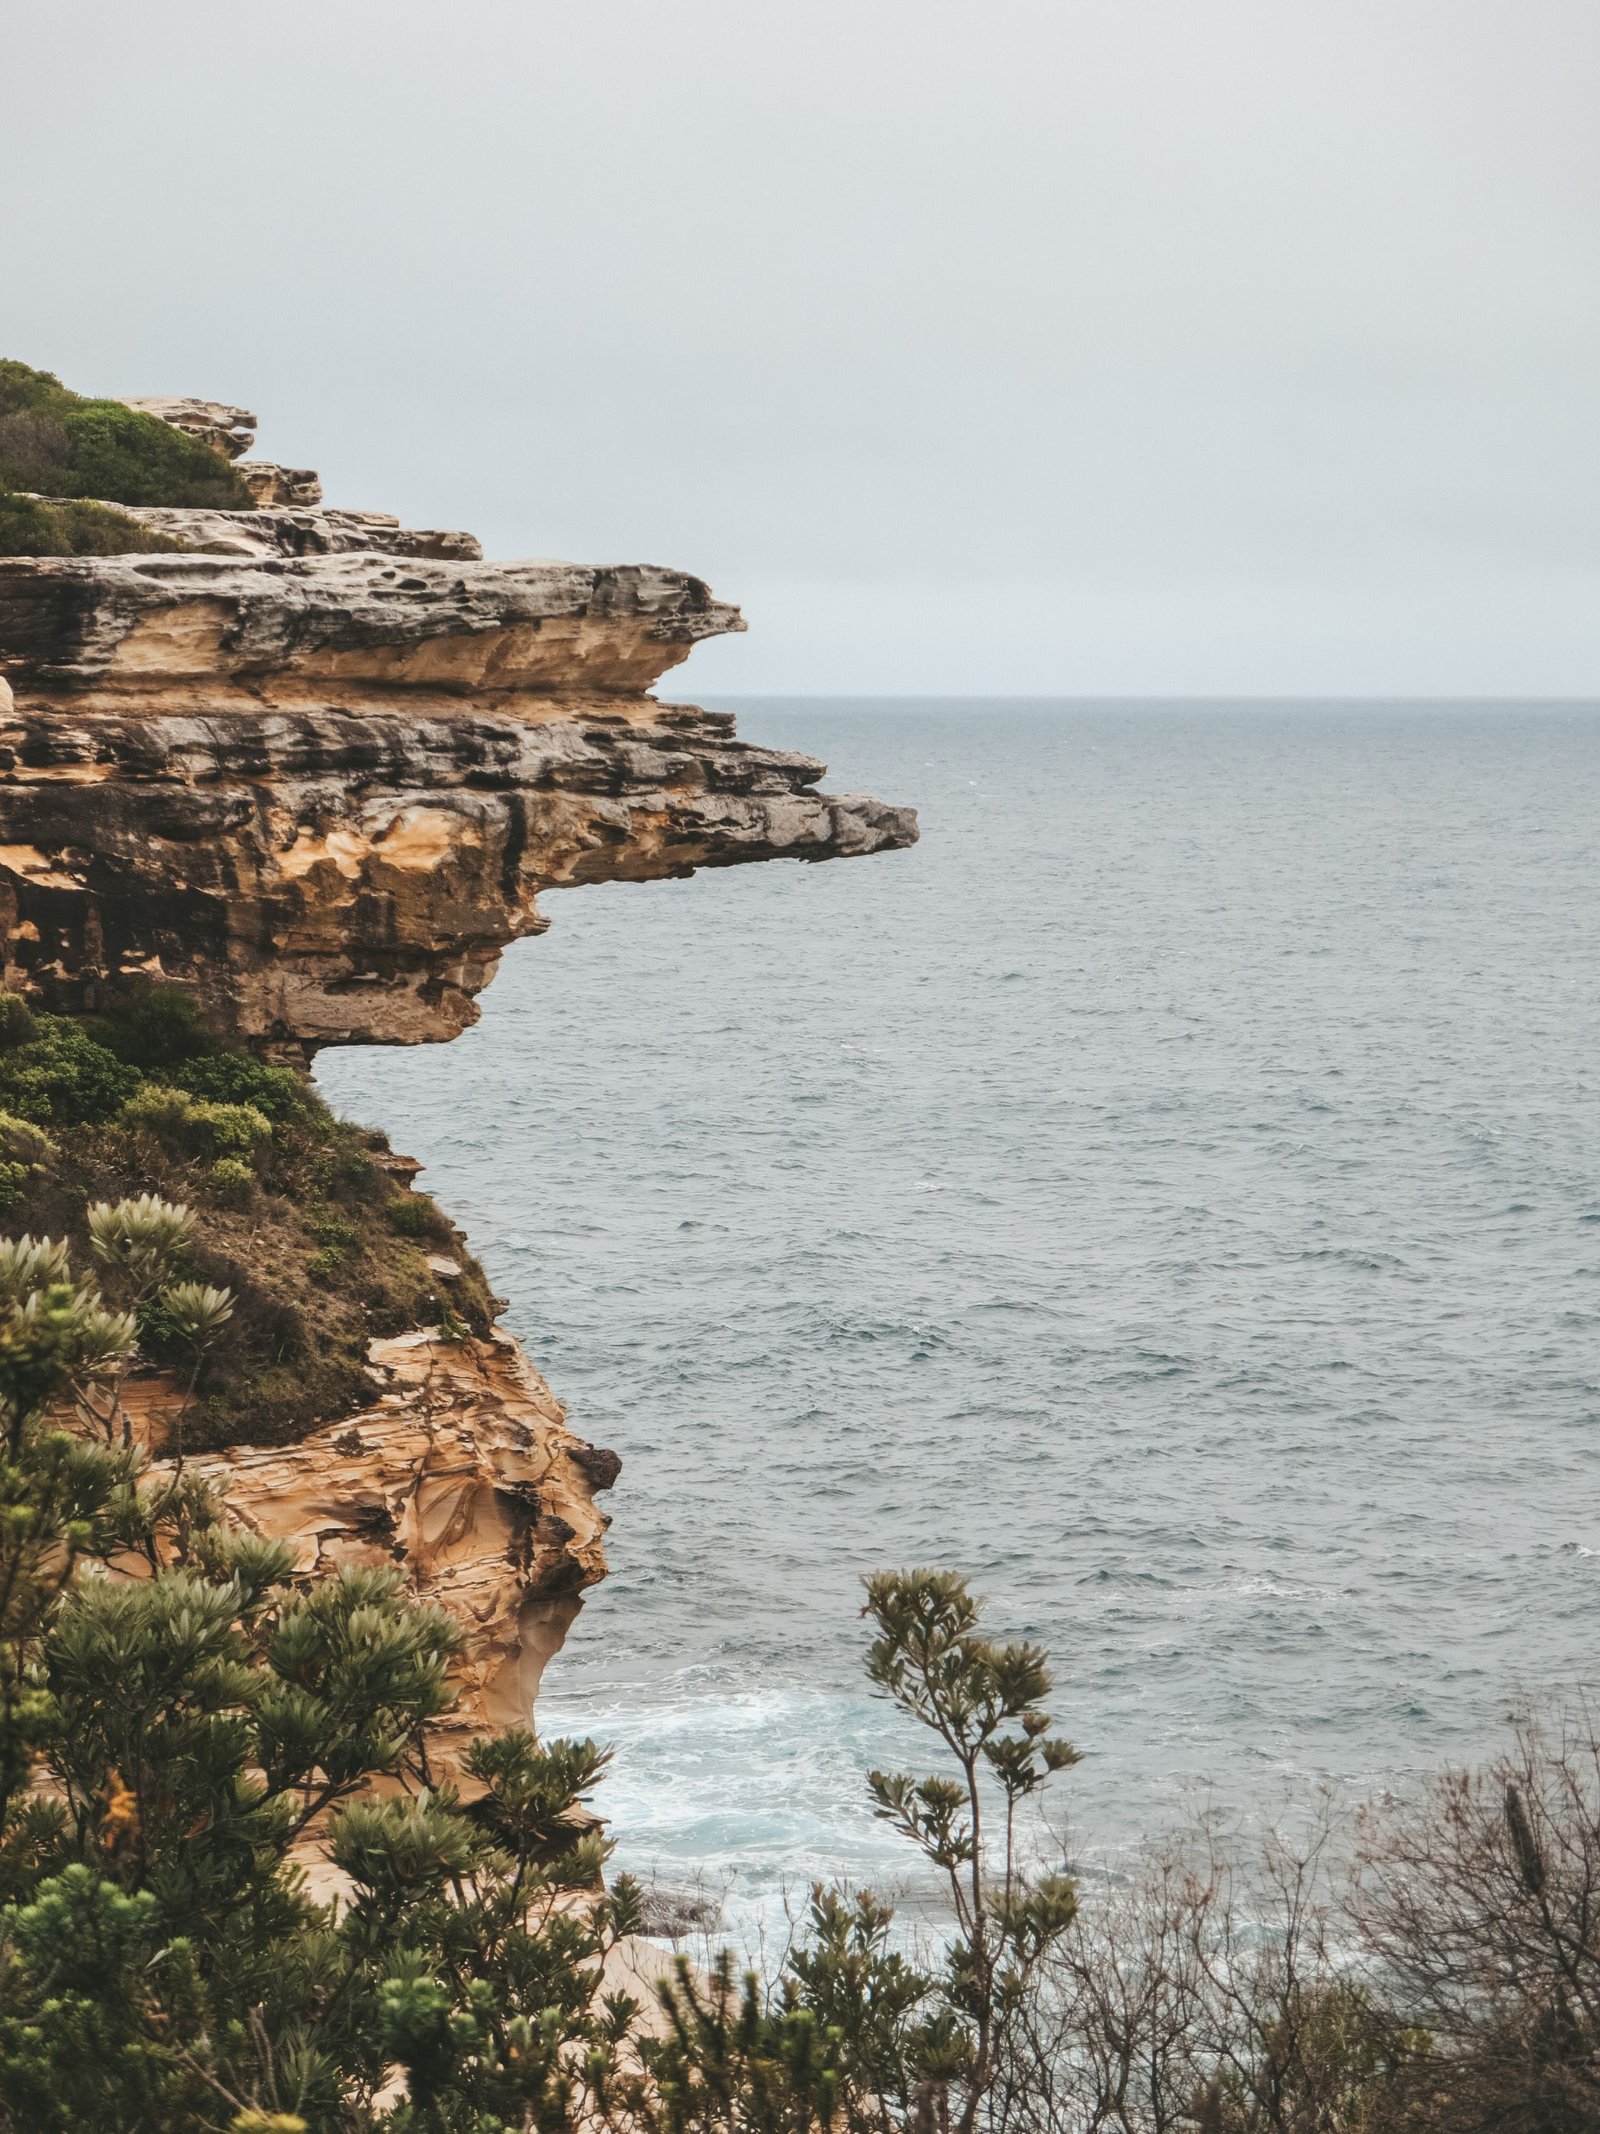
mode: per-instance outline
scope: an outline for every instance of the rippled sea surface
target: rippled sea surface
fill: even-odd
[[[478,1028],[450,1048],[323,1055],[321,1083],[345,1112],[389,1129],[472,1239],[579,1430],[623,1454],[608,1580],[548,1674],[540,1723],[618,1744],[606,1806],[631,1864],[731,1876],[746,1895],[817,1872],[881,1873],[900,1856],[863,1809],[861,1771],[906,1743],[861,1682],[860,1574],[913,1561],[960,1567],[989,1596],[994,1626],[1050,1645],[1067,1729],[1087,1758],[1067,1782],[1080,1836],[1108,1846],[1176,1820],[1189,1790],[1267,1806],[1325,1776],[1371,1788],[1489,1745],[1510,1699],[1600,1675],[1600,714],[1586,708],[767,703],[738,706],[745,735],[826,756],[831,785],[918,805],[924,841],[911,853],[814,869],[777,865],[549,896],[550,935],[510,952]]]

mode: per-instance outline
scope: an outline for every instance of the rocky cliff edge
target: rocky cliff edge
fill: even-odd
[[[132,515],[187,545],[184,554],[0,558],[0,982],[58,1012],[95,1010],[129,987],[178,985],[228,1039],[302,1063],[322,1044],[445,1040],[466,1027],[507,943],[544,929],[537,897],[548,887],[685,875],[701,866],[858,856],[914,842],[913,813],[860,795],[825,795],[817,760],[740,740],[730,716],[656,702],[649,689],[703,638],[745,626],[698,578],[668,568],[484,561],[470,535],[407,530],[386,514],[325,509],[315,473],[241,460],[257,511],[135,509]],[[539,1673],[603,1565],[605,1518],[594,1502],[620,1463],[573,1436],[555,1399],[508,1335],[466,1336],[445,1322],[371,1344],[372,1404],[276,1446],[243,1446],[190,1460],[248,1526],[290,1539],[306,1572],[348,1559],[393,1562],[462,1623],[461,1704],[436,1745],[445,1770],[459,1739],[528,1717]],[[254,416],[210,402],[138,402],[233,460],[253,441]],[[176,1391],[158,1377],[143,1388],[141,1430],[158,1455],[170,1436]]]

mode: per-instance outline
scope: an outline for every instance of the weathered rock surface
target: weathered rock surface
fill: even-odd
[[[543,1667],[561,1643],[587,1588],[605,1575],[603,1537],[609,1521],[594,1501],[620,1471],[616,1455],[587,1445],[567,1428],[563,1410],[510,1336],[448,1343],[428,1329],[372,1346],[373,1375],[382,1388],[371,1407],[282,1448],[249,1447],[188,1459],[185,1471],[210,1483],[243,1526],[289,1543],[302,1573],[324,1573],[346,1564],[400,1567],[416,1597],[446,1609],[462,1627],[465,1644],[454,1674],[459,1704],[430,1735],[430,1758],[439,1777],[453,1773],[459,1749],[476,1734],[528,1722]],[[139,1435],[159,1448],[181,1395],[164,1377],[133,1387],[129,1403]]]
[[[251,448],[258,418],[245,409],[185,396],[159,396],[151,397],[122,397],[122,404],[162,420],[201,441],[226,458],[234,461]]]
[[[743,625],[697,578],[651,567],[459,563],[355,553],[262,562],[187,556],[0,560],[0,659],[16,698],[0,719],[0,923],[7,947],[3,982],[57,1007],[84,1008],[139,977],[193,985],[221,1029],[256,1043],[412,1042],[449,1037],[475,1019],[474,1000],[510,939],[542,930],[540,890],[781,857],[819,861],[905,845],[916,836],[910,811],[816,791],[821,763],[739,741],[730,716],[660,705],[644,691],[703,637]]]
[[[288,468],[272,462],[243,460],[236,464],[236,470],[259,505],[315,506],[321,503],[323,494],[320,476],[313,470]]]
[[[313,507],[322,501],[322,482],[315,470],[289,468],[274,462],[241,459],[254,443],[258,418],[246,409],[190,398],[157,397],[153,398],[125,398],[122,404],[171,424],[236,464],[238,472],[258,504]]]
[[[404,528],[392,514],[312,506],[316,500],[283,506],[265,499],[262,508],[245,512],[183,507],[117,506],[129,516],[210,553],[245,559],[360,552],[461,561],[482,561],[481,543],[472,535],[461,531]]]
[[[596,567],[560,562],[451,564],[345,553],[258,564],[204,556],[0,558],[0,653],[13,689],[132,691],[222,709],[233,696],[276,682],[309,685],[322,702],[339,703],[342,688],[366,693],[423,686],[455,692],[582,689],[638,695],[705,637],[744,627],[736,609],[714,599],[703,582],[684,573],[647,566]]]

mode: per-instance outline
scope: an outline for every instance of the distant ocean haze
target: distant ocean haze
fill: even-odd
[[[742,734],[825,756],[831,785],[917,805],[924,839],[911,853],[809,869],[771,865],[546,898],[551,933],[510,951],[477,1028],[449,1047],[323,1054],[318,1079],[342,1110],[391,1130],[512,1300],[508,1317],[586,1435],[621,1452],[611,1565],[547,1678],[539,1723],[619,1745],[604,1801],[629,1865],[733,1875],[746,1896],[823,1872],[882,1878],[910,1862],[864,1807],[863,1769],[923,1751],[863,1686],[859,1575],[912,1561],[959,1567],[990,1597],[992,1626],[1050,1646],[1065,1729],[1087,1760],[1059,1784],[1083,1845],[1112,1847],[1177,1820],[1191,1791],[1266,1811],[1325,1777],[1370,1789],[1491,1746],[1510,1700],[1586,1678],[1600,1593],[1600,894],[1600,713],[1591,707],[805,702],[738,703]]]

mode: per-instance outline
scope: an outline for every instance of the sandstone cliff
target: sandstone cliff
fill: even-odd
[[[652,877],[765,858],[829,859],[907,844],[915,834],[908,810],[817,792],[821,763],[740,741],[729,716],[658,704],[647,689],[704,637],[743,625],[698,579],[658,568],[403,560],[369,551],[296,556],[0,559],[0,654],[15,702],[0,709],[0,920],[7,948],[3,983],[59,1009],[86,1009],[139,975],[195,988],[219,1027],[250,1043],[415,1042],[457,1034],[510,939],[542,930],[538,892],[557,885]]]
[[[194,554],[0,558],[0,983],[58,1013],[82,1014],[151,983],[183,988],[227,1040],[302,1063],[322,1044],[445,1040],[469,1024],[506,943],[544,929],[538,894],[555,886],[688,874],[699,866],[854,856],[910,844],[917,834],[910,810],[819,791],[820,762],[740,740],[730,716],[659,703],[648,691],[703,638],[745,626],[697,577],[657,567],[485,562],[470,535],[402,529],[389,515],[322,508],[316,475],[246,460],[256,421],[247,411],[196,401],[135,402],[237,463],[261,505],[252,512],[135,507]],[[597,1493],[616,1477],[616,1457],[584,1446],[510,1337],[450,1323],[451,1260],[439,1257],[440,1320],[370,1343],[371,1405],[312,1425],[292,1443],[245,1444],[192,1459],[246,1524],[291,1539],[304,1570],[351,1557],[396,1562],[466,1627],[459,1713],[438,1743],[527,1717],[539,1672],[604,1563]],[[140,1424],[154,1451],[170,1453],[181,1396],[168,1379],[143,1385]]]
[[[456,1707],[437,1729],[430,1751],[438,1774],[455,1769],[456,1749],[482,1733],[528,1722],[545,1662],[560,1646],[587,1588],[606,1575],[603,1539],[609,1520],[594,1501],[620,1472],[616,1454],[587,1445],[566,1427],[564,1412],[508,1333],[445,1341],[433,1327],[372,1344],[373,1404],[288,1446],[246,1447],[189,1459],[186,1472],[213,1484],[232,1516],[255,1532],[291,1543],[299,1571],[318,1574],[348,1563],[404,1566],[419,1597],[451,1612],[465,1631]],[[157,1378],[133,1390],[141,1436],[160,1447],[182,1392],[170,1379]]]

